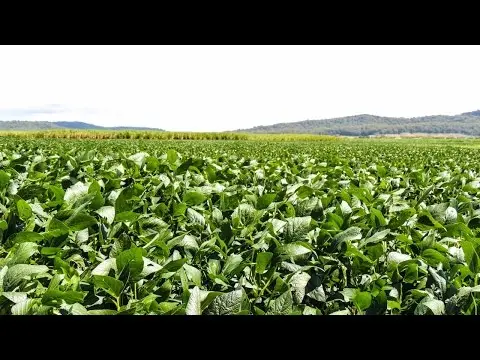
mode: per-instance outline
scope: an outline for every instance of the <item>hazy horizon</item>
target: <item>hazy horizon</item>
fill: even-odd
[[[210,46],[0,46],[0,120],[80,121],[102,126],[139,126],[160,128],[171,131],[225,131],[264,125],[365,114],[393,117],[415,117],[431,115],[453,115],[480,109],[478,85],[480,78],[480,72],[477,65],[480,61],[480,46]]]

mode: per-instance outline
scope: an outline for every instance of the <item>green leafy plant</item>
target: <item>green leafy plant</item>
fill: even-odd
[[[2,138],[0,154],[0,314],[27,314],[113,315],[118,314],[173,315],[275,315],[406,314],[425,315],[478,313],[480,258],[480,169],[476,141],[357,140],[276,142],[228,141],[159,141],[113,140],[106,142],[82,140]]]

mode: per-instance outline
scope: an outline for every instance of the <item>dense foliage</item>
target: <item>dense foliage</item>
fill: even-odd
[[[412,133],[417,134],[421,133],[426,134],[459,134],[471,136],[480,136],[480,120],[479,111],[452,116],[443,115],[408,118],[400,118],[369,115],[358,115],[331,119],[317,120],[310,120],[255,127],[243,131],[255,133],[304,133],[325,134],[349,136],[363,136]]]
[[[0,153],[0,313],[7,314],[417,314],[477,314],[480,237],[480,181],[479,148],[464,142],[389,142],[385,141],[287,142],[268,143],[241,141],[200,142],[37,140],[2,138]]]

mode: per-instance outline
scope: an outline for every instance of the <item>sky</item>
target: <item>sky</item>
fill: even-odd
[[[142,126],[159,128],[171,131],[222,131],[248,128],[261,125],[364,114],[404,117],[444,114],[451,115],[480,109],[480,46],[384,46],[149,46],[80,46],[2,46],[0,48],[0,120],[82,121],[103,126]]]

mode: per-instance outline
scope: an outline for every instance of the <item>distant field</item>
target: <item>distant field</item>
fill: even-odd
[[[342,139],[348,141],[359,139],[367,139],[380,140],[387,139],[388,141],[409,139],[413,141],[418,139],[422,140],[427,139],[430,141],[435,140],[466,140],[469,144],[479,138],[470,137],[460,134],[412,134],[408,133],[404,134],[381,135],[366,137],[351,136],[353,137],[327,135],[305,134],[272,134],[250,133],[226,132],[178,132],[131,130],[65,130],[26,130],[16,131],[12,130],[4,131],[0,131],[0,137],[9,137],[43,139],[124,139],[153,140],[235,140],[268,141],[329,141]]]
[[[326,135],[302,134],[248,134],[228,132],[219,133],[217,132],[170,132],[148,131],[137,131],[133,130],[123,131],[99,130],[48,130],[40,131],[36,130],[34,131],[0,131],[0,136],[8,137],[46,139],[50,138],[55,139],[130,139],[153,140],[248,140],[271,141],[297,141],[301,140],[308,141],[315,141],[336,140],[338,137]]]
[[[463,134],[451,133],[443,133],[439,134],[431,133],[430,134],[426,133],[403,133],[399,134],[391,134],[373,135],[367,136],[370,138],[440,138],[438,139],[447,138],[474,138],[476,137],[468,136]]]
[[[130,314],[244,315],[417,314],[478,314],[480,259],[480,140],[464,139],[380,139],[315,137],[326,141],[316,141],[296,136],[257,136],[209,141],[186,140],[194,136],[185,132],[178,140],[137,138],[111,139],[112,132],[43,132],[60,138],[35,138],[39,132],[0,137],[0,314],[103,315]],[[208,139],[207,134],[197,135],[199,139]]]

